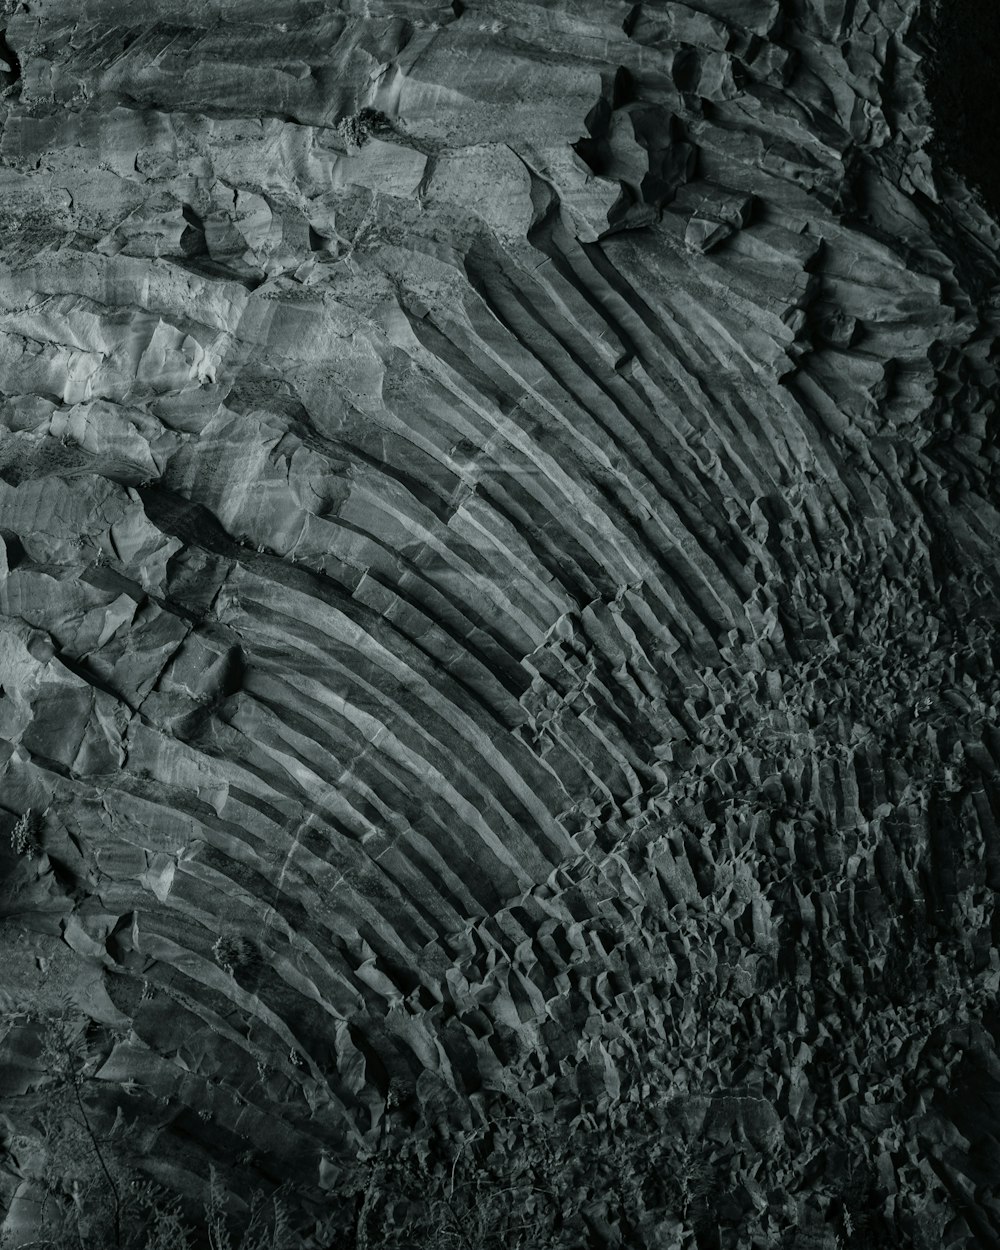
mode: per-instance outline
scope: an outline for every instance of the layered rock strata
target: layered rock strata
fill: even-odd
[[[633,1212],[611,1182],[572,1190],[561,1245],[985,1247],[1000,1239],[997,1151],[997,641],[996,356],[1000,233],[975,194],[930,153],[933,119],[922,83],[928,45],[914,0],[458,1],[166,0],[152,13],[118,0],[34,0],[8,11],[3,37],[0,298],[0,651],[5,893],[4,1199],[15,1238],[28,1237],[38,1210],[31,1141],[52,1075],[43,1061],[46,1012],[62,998],[86,1021],[86,1108],[112,1151],[125,1123],[134,1166],[195,1209],[213,1164],[234,1206],[285,1181],[299,1245],[318,1245],[347,1159],[383,1141],[390,1093],[412,1132],[484,1133],[501,1095],[569,1136],[587,1124],[672,1125],[698,1154],[704,1185],[686,1199],[646,1186]]]

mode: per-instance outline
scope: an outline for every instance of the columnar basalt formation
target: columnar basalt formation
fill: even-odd
[[[996,362],[1000,232],[978,196],[937,154],[948,147],[925,94],[929,18],[913,0],[467,0],[167,0],[152,11],[116,0],[33,0],[6,8],[0,67],[0,646],[3,866],[2,1196],[15,1245],[38,1235],[58,1153],[39,1116],[62,1077],[45,1037],[72,1037],[80,1122],[109,1163],[151,1178],[195,1221],[212,1167],[232,1219],[283,1183],[295,1247],[462,1245],[461,1226],[432,1240],[415,1194],[378,1162],[393,1140],[423,1143],[427,1182],[478,1157],[478,1198],[509,1191],[523,1223],[481,1229],[483,1246],[956,1247],[999,1243],[998,842]],[[543,1140],[550,1162],[503,1189],[512,1161]]]

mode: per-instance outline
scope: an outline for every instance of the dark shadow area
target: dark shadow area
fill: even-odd
[[[933,112],[934,134],[931,145],[932,154],[945,162],[981,191],[993,216],[1000,217],[1000,152],[996,140],[997,94],[1000,81],[1000,6],[993,0],[949,0],[945,3],[928,3],[923,34],[929,52],[925,64],[926,88]]]
[[[186,224],[181,236],[180,242],[182,253],[187,257],[208,256],[203,220],[190,205],[185,203],[182,207],[182,215]]]
[[[18,57],[7,41],[5,32],[0,32],[0,61],[4,62],[0,70],[0,88],[6,89],[17,83],[21,77],[21,65]]]

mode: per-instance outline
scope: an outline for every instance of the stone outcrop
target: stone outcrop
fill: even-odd
[[[87,1115],[108,1146],[195,1210],[213,1166],[233,1208],[285,1182],[299,1245],[319,1245],[351,1158],[384,1145],[393,1101],[411,1136],[492,1133],[501,1097],[522,1110],[510,1153],[555,1125],[568,1141],[602,1123],[641,1145],[651,1177],[677,1173],[669,1132],[697,1153],[699,1183],[684,1191],[573,1181],[547,1245],[984,1247],[1000,1239],[997,1150],[997,652],[996,361],[1000,232],[975,193],[932,154],[925,21],[914,0],[372,1],[165,0],[152,11],[116,0],[34,0],[8,9],[0,52],[0,537],[0,657],[4,879],[3,1194],[15,1240],[40,1220],[36,1115],[54,1080],[43,1043],[47,1014],[66,1002],[81,1022]],[[380,1243],[363,1201],[340,1220],[353,1244],[398,1245],[384,1216]]]

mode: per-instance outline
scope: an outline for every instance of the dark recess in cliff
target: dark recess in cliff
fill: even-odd
[[[969,182],[980,189],[994,218],[1000,215],[1000,157],[997,146],[997,91],[1000,68],[1000,7],[991,0],[933,0],[927,6],[925,38],[932,53],[927,62],[927,94],[932,107],[935,133],[931,145],[934,156],[947,162]]]

